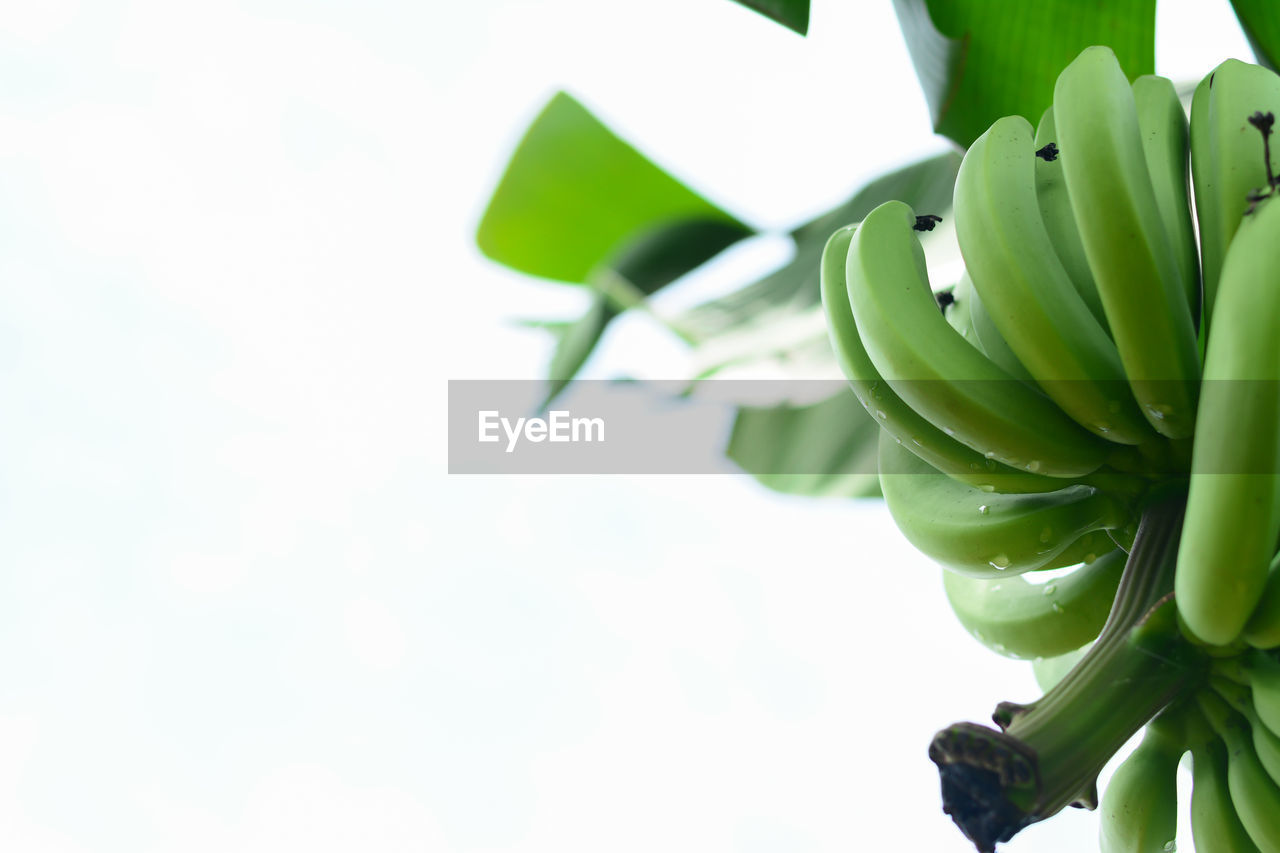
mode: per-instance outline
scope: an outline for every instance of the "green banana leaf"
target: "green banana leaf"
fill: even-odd
[[[809,0],[735,0],[740,4],[749,8],[802,35],[806,35],[809,22]]]
[[[558,338],[549,368],[546,407],[575,376],[603,336],[611,320],[754,231],[683,184],[616,135],[570,95],[560,91],[545,105],[516,148],[478,226],[477,245],[488,258],[521,272],[566,283],[586,285],[594,290],[590,305],[580,318],[549,326]]]
[[[743,407],[738,410],[727,452],[729,458],[769,488],[785,493],[815,496],[870,497],[880,496],[879,478],[875,472],[879,425],[867,414],[850,389],[842,388],[839,393],[815,404],[797,407],[786,405],[768,408]]]
[[[1057,73],[1088,45],[1105,44],[1113,48],[1129,79],[1154,72],[1155,0],[1099,0],[1087,3],[1076,0],[1043,0],[1015,3],[1000,0],[894,0],[895,10],[933,119],[934,130],[965,148],[999,117],[1018,114],[1035,124],[1051,102]]]
[[[1274,71],[1280,68],[1280,9],[1274,0],[1232,0],[1232,6],[1244,33],[1250,44],[1259,63]]]

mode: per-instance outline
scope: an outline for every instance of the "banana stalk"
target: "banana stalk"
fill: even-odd
[[[993,718],[1002,731],[963,721],[938,732],[928,752],[940,771],[944,809],[981,853],[994,853],[996,843],[1007,841],[1028,825],[1046,819],[1072,803],[1095,807],[1097,774],[1138,729],[1177,698],[1197,688],[1203,681],[1207,655],[1187,640],[1178,628],[1172,591],[1177,539],[1184,509],[1180,499],[1170,499],[1146,510],[1117,593],[1115,606],[1097,642],[1068,675],[1036,703],[1025,706],[1002,702]]]

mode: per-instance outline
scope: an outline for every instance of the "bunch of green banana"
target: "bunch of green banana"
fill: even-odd
[[[891,516],[911,543],[943,566],[947,599],[966,630],[999,654],[1041,661],[1055,683],[1108,623],[1139,517],[1171,495],[1186,495],[1170,587],[1182,635],[1218,661],[1218,693],[1203,684],[1196,700],[1149,727],[1147,737],[1117,770],[1102,802],[1102,850],[1165,850],[1175,831],[1176,767],[1184,751],[1192,754],[1194,834],[1203,850],[1280,850],[1280,662],[1268,652],[1280,646],[1280,199],[1269,138],[1280,107],[1280,75],[1229,59],[1196,87],[1189,120],[1171,82],[1158,76],[1127,78],[1110,48],[1085,49],[1058,77],[1052,105],[1035,128],[1020,115],[999,119],[968,148],[954,190],[955,233],[966,270],[939,309],[917,232],[931,229],[933,216],[892,200],[831,236],[821,260],[821,291],[833,347],[858,399],[880,425],[880,482]],[[1023,572],[1070,570],[1046,583],[1027,583]]]

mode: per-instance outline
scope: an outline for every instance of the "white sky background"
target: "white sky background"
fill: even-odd
[[[391,2],[47,2],[7,6],[0,31],[0,386],[3,390],[0,509],[0,848],[18,851],[789,851],[970,849],[938,808],[936,772],[923,753],[933,731],[957,719],[984,719],[997,700],[1035,697],[1028,666],[986,653],[949,616],[936,569],[901,542],[880,505],[781,499],[740,478],[463,479],[445,476],[445,379],[540,377],[549,344],[511,319],[576,314],[582,293],[524,279],[481,260],[470,241],[485,200],[521,130],[556,88],[567,87],[629,140],[729,210],[762,227],[785,228],[841,201],[865,178],[945,145],[935,138],[888,3],[817,2],[805,41],[724,0]],[[1162,2],[1157,66],[1174,79],[1197,79],[1225,56],[1250,57],[1225,2]],[[682,377],[686,355],[645,317],[626,317],[588,373]],[[1093,844],[1095,817],[1075,811],[1024,832],[1008,851],[1080,850]],[[763,240],[737,251],[696,287],[707,293],[786,257],[778,241]]]

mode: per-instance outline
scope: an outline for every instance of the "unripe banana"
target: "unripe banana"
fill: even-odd
[[[1160,217],[1174,253],[1193,323],[1200,315],[1200,267],[1189,196],[1189,134],[1187,117],[1173,83],[1166,78],[1153,75],[1142,75],[1133,82],[1132,87],[1144,151]]]
[[[1033,676],[1041,690],[1046,693],[1053,689],[1075,666],[1084,656],[1092,646],[1092,642],[1076,650],[1054,657],[1036,659],[1032,661]]]
[[[972,304],[976,295],[966,271],[950,291],[951,300],[943,312],[948,323],[975,348],[982,349],[972,323]]]
[[[879,373],[911,408],[968,447],[1012,467],[1056,477],[1077,477],[1099,469],[1110,451],[1106,443],[1070,420],[1052,401],[1018,381],[973,348],[948,325],[937,308],[928,279],[924,255],[913,230],[918,219],[908,204],[891,200],[870,212],[852,236],[846,269],[849,299],[861,341]]]
[[[979,294],[973,289],[970,312],[974,337],[980,350],[999,366],[1011,375],[1026,383],[1034,384],[1034,379],[1028,369],[1018,358],[997,328]]]
[[[1272,559],[1262,594],[1241,635],[1242,639],[1250,645],[1262,649],[1269,649],[1280,647],[1280,553]]]
[[[1175,587],[1180,614],[1192,633],[1207,644],[1226,645],[1239,637],[1261,597],[1280,531],[1280,335],[1280,287],[1276,286],[1276,272],[1280,267],[1280,203],[1272,199],[1262,203],[1238,229],[1223,265],[1215,314],[1224,333],[1209,335],[1184,526],[1179,550]]]
[[[1254,651],[1241,657],[1240,661],[1251,692],[1253,706],[1261,723],[1274,733],[1280,735],[1280,663],[1264,652]]]
[[[1199,241],[1201,294],[1198,330],[1198,347],[1202,361],[1207,337],[1209,314],[1210,271],[1215,289],[1223,255],[1222,247],[1214,245],[1216,238],[1205,231],[1206,200],[1210,193],[1209,177],[1211,172],[1209,117],[1210,74],[1203,78],[1193,91],[1189,120],[1191,178]]]
[[[862,344],[849,302],[845,276],[846,262],[855,226],[848,226],[833,233],[825,247],[821,261],[820,286],[831,342],[838,361],[858,400],[885,430],[939,471],[971,485],[1004,492],[1033,492],[1054,491],[1062,487],[1061,480],[1014,469],[990,459],[955,440],[933,425],[903,401],[880,376]]]
[[[1125,563],[1126,553],[1117,549],[1077,568],[1068,575],[1040,584],[1029,583],[1021,576],[986,579],[967,576],[953,571],[943,571],[944,587],[952,610],[970,634],[996,652],[1010,657],[1027,659],[1050,658],[1065,654],[1096,638],[1108,616]]]
[[[1143,147],[1132,89],[1110,47],[1088,47],[1058,76],[1054,96],[1055,121],[1064,175],[1077,225],[1125,372],[1144,416],[1156,431],[1170,438],[1185,438],[1193,434],[1199,374],[1199,362],[1194,328],[1184,286],[1159,214]]]
[[[1034,145],[1036,149],[1035,170],[1038,202],[1044,226],[1056,253],[1076,290],[1100,326],[1110,335],[1108,323],[1071,207],[1057,147],[1057,136],[1052,105],[1044,113],[1036,130]]]
[[[1100,803],[1100,853],[1168,853],[1177,830],[1177,769],[1186,747],[1180,733],[1157,718],[1148,724],[1142,741],[1117,768],[1106,787]]]
[[[1223,700],[1211,691],[1204,691],[1197,695],[1197,700],[1206,719],[1226,744],[1228,759],[1228,786],[1232,801],[1243,826],[1254,843],[1264,851],[1280,851],[1280,789],[1267,773],[1258,758],[1248,734],[1248,723],[1228,707]]]
[[[1044,392],[1080,425],[1102,438],[1123,444],[1138,444],[1156,437],[1133,400],[1116,346],[1090,313],[1056,254],[1040,215],[1036,192],[1032,127],[1019,115],[999,119],[971,145],[961,164],[954,191],[954,214],[960,249],[972,280],[1001,335]]]
[[[1280,737],[1261,721],[1253,704],[1251,691],[1247,688],[1228,680],[1216,676],[1209,679],[1215,692],[1246,718],[1249,724],[1253,746],[1261,764],[1275,783],[1280,784]]]
[[[1116,547],[1104,531],[1127,523],[1131,511],[1122,501],[1093,486],[1074,484],[1052,493],[1016,495],[984,492],[939,473],[882,429],[879,448],[881,486],[889,511],[902,533],[918,549],[948,569],[975,577],[1009,576],[1032,570],[1075,565],[1091,553],[1101,556]]]
[[[1267,185],[1267,171],[1261,136],[1247,121],[1256,112],[1273,112],[1280,116],[1280,76],[1261,66],[1230,59],[1221,64],[1198,86],[1192,102],[1192,160],[1201,246],[1206,326],[1212,329],[1221,272],[1228,249],[1250,203],[1248,194]],[[1272,151],[1272,164],[1276,166],[1278,152]]]
[[[1194,845],[1198,853],[1258,853],[1258,849],[1241,823],[1230,795],[1228,777],[1228,760],[1224,743],[1209,729],[1191,736],[1192,767],[1191,826]],[[1209,728],[1197,712],[1198,728]]]

